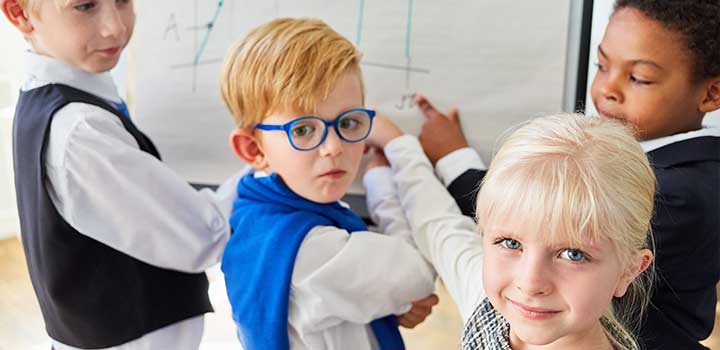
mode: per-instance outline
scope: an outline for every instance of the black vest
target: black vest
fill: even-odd
[[[136,140],[141,150],[160,158],[152,142],[134,126],[132,122],[100,98],[65,85],[53,84],[21,93],[15,115],[13,133],[13,149],[15,169],[15,181],[23,244],[30,275],[50,337],[67,345],[80,348],[101,348],[115,346],[138,338],[145,334],[176,322],[213,311],[207,294],[208,282],[204,273],[192,274],[164,269],[147,264],[79,233],[62,218],[52,203],[44,184],[45,174],[44,156],[52,118],[59,109],[74,101],[98,106],[118,116],[126,129]],[[169,233],[148,231],[148,235]]]

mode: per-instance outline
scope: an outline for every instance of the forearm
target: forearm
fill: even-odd
[[[393,176],[401,203],[409,222],[418,248],[431,262],[458,304],[464,317],[469,315],[477,304],[484,296],[482,285],[482,252],[481,237],[475,231],[474,221],[462,215],[454,200],[434,175],[432,166],[423,153],[417,140],[411,136],[401,136],[388,143],[384,150],[386,155],[392,166]]]
[[[396,187],[392,179],[392,170],[388,167],[378,167],[369,170],[363,178],[366,194],[367,207],[373,221],[376,225],[379,232],[402,239],[414,246],[414,241],[411,234],[411,230],[400,203],[397,193]]]

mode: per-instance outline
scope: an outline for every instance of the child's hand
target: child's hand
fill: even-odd
[[[372,130],[366,141],[369,146],[382,149],[393,139],[404,134],[400,128],[391,120],[386,116],[378,114],[373,121]]]
[[[456,150],[469,146],[462,129],[459,118],[459,113],[457,109],[451,109],[447,116],[441,113],[432,106],[425,96],[418,94],[416,98],[416,102],[425,116],[425,121],[418,137],[424,151],[434,166],[439,159]]]
[[[412,302],[412,308],[406,313],[397,317],[399,325],[409,329],[413,328],[424,321],[431,313],[434,306],[438,304],[439,298],[434,294],[429,295],[431,296]]]
[[[390,166],[389,162],[385,156],[383,150],[378,148],[372,148],[371,150],[372,154],[367,164],[367,170],[378,167],[388,167]]]

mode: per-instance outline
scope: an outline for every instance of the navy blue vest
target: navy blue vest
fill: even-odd
[[[98,97],[64,85],[53,84],[21,93],[15,114],[13,136],[13,149],[15,169],[15,181],[23,244],[32,283],[39,301],[48,334],[57,341],[77,348],[101,348],[115,346],[138,338],[145,334],[176,322],[213,311],[207,294],[208,282],[204,273],[191,274],[159,268],[145,263],[79,233],[62,218],[52,203],[44,184],[45,175],[44,155],[52,118],[56,111],[74,101],[98,106],[118,116],[126,129],[135,139],[142,150],[160,158],[152,142],[135,127],[131,121]],[[148,232],[148,235],[164,233]]]

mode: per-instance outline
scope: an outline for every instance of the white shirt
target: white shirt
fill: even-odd
[[[433,291],[435,275],[433,269],[412,244],[412,237],[398,200],[390,169],[386,167],[371,169],[364,177],[368,210],[382,235],[374,232],[356,232],[351,235],[346,230],[329,226],[316,226],[306,235],[297,253],[292,275],[288,312],[288,331],[291,350],[368,350],[377,349],[377,342],[369,324],[373,320],[389,315],[400,315],[410,310],[410,302],[429,296]]]
[[[640,142],[640,143],[645,153],[652,151],[670,144],[694,138],[707,136],[720,137],[720,127],[705,126],[698,130],[668,136],[650,140]]]
[[[473,148],[465,147],[451,152],[438,160],[435,166],[435,171],[438,177],[445,186],[449,185],[456,179],[466,171],[470,169],[486,170],[487,168],[477,152]]]
[[[455,201],[434,175],[432,165],[426,157],[418,141],[414,136],[405,135],[390,141],[383,151],[392,165],[393,177],[404,212],[408,220],[417,247],[432,264],[458,306],[463,320],[467,320],[486,295],[482,282],[482,238],[476,231],[474,221],[469,217],[462,215]]]
[[[45,184],[52,202],[64,220],[80,233],[144,262],[158,267],[191,273],[198,273],[219,262],[229,235],[229,224],[212,191],[197,191],[162,162],[140,150],[135,140],[125,129],[117,116],[97,106],[80,103],[71,103],[57,111],[51,123],[45,161],[47,176]],[[121,101],[114,83],[109,73],[93,74],[82,71],[49,57],[29,53],[25,56],[29,64],[22,90],[25,91],[53,83],[61,83],[90,93],[114,103]],[[149,349],[197,349],[203,332],[203,316],[197,316],[154,331],[127,343],[110,348],[120,350]],[[53,345],[57,350],[75,349],[55,341]],[[78,283],[82,283],[82,276],[78,276]]]

